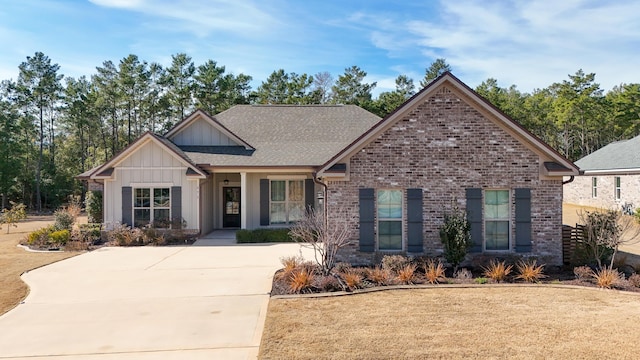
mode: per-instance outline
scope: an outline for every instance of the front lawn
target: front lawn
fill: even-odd
[[[426,289],[394,290],[355,295],[320,298],[271,299],[269,306],[259,355],[260,359],[553,359],[597,359],[606,358],[627,359],[636,358],[640,350],[640,328],[637,321],[640,310],[640,296],[636,293],[584,288],[561,288],[542,285],[523,287],[486,285],[478,288],[459,288],[437,287]]]
[[[0,316],[17,305],[27,296],[29,289],[27,285],[20,279],[20,275],[24,272],[30,270],[64,259],[77,255],[79,252],[29,252],[16,246],[30,232],[53,224],[54,220],[53,216],[30,216],[26,221],[20,222],[16,228],[12,227],[9,234],[6,234],[6,223],[0,233]]]

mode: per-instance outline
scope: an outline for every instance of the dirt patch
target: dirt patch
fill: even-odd
[[[526,287],[501,287],[492,286],[484,288],[435,288],[414,290],[396,290],[365,294],[327,298],[295,299],[270,299],[259,359],[477,359],[498,358],[521,359],[563,359],[634,358],[640,350],[640,336],[635,319],[640,311],[640,295],[615,291],[538,286]]]
[[[54,220],[53,216],[29,216],[27,220],[19,223],[17,228],[11,228],[9,234],[6,234],[6,224],[0,232],[0,316],[20,303],[27,295],[29,291],[28,286],[20,279],[20,275],[25,272],[51,263],[77,255],[80,252],[29,252],[21,248],[17,247],[18,243],[30,232],[52,224]]]

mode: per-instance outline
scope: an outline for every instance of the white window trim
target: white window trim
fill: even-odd
[[[380,189],[376,189],[375,194],[375,206],[374,210],[375,218],[376,245],[377,251],[381,252],[390,253],[399,253],[405,251],[405,193],[404,189],[390,188],[382,188]],[[378,191],[401,191],[401,209],[402,213],[400,218],[382,218],[378,217]],[[379,228],[379,221],[396,221],[401,222],[401,249],[381,249],[379,237],[380,233]]]
[[[171,191],[171,187],[164,186],[152,187],[140,186],[132,187],[132,220],[134,225],[136,223],[135,210],[145,209],[149,209],[150,213],[149,224],[154,224],[154,210],[167,209],[169,210],[169,230],[171,227],[172,218],[171,209],[172,200]],[[169,207],[154,207],[154,189],[169,189]],[[150,193],[150,202],[149,207],[135,207],[136,194],[136,190],[140,189],[149,189]]]
[[[491,188],[483,190],[483,197],[482,201],[483,207],[483,223],[482,221],[483,229],[482,227],[483,235],[483,252],[494,253],[503,253],[512,252],[513,250],[512,242],[513,238],[512,234],[513,218],[512,190],[504,188]],[[509,195],[509,199],[508,203],[509,207],[508,213],[509,215],[507,220],[508,222],[508,248],[506,249],[495,250],[486,248],[487,241],[486,236],[486,221],[505,221],[505,219],[499,219],[487,218],[486,213],[485,205],[486,205],[485,197],[487,191],[507,191]]]
[[[270,226],[281,226],[285,227],[293,224],[297,221],[291,221],[289,218],[290,203],[298,203],[302,202],[304,208],[306,201],[305,197],[306,191],[306,185],[304,179],[306,179],[306,176],[298,177],[286,177],[274,176],[274,178],[268,177],[269,181],[269,222]],[[271,207],[273,203],[280,204],[280,203],[285,204],[285,214],[286,218],[284,223],[272,223],[271,214]],[[302,193],[303,197],[302,201],[289,201],[289,181],[302,181]],[[272,181],[285,181],[285,201],[272,201]]]

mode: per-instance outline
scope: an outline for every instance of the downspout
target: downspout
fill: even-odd
[[[575,176],[571,175],[569,179],[567,180],[562,182],[562,186],[563,185],[573,182],[575,178]]]

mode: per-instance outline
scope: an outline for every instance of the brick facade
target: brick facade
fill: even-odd
[[[640,175],[595,175],[576,176],[574,180],[564,186],[564,202],[572,204],[601,208],[621,210],[623,205],[629,205],[633,209],[640,207]],[[620,177],[620,199],[616,199],[616,186],[615,177]],[[594,177],[597,178],[597,193],[595,197],[593,195],[592,182]]]
[[[514,228],[515,224],[514,188],[531,188],[532,242],[532,252],[520,254],[542,256],[547,264],[562,264],[561,231],[562,179],[542,180],[540,176],[540,157],[521,142],[465,101],[463,96],[454,90],[443,86],[426,98],[391,127],[369,143],[349,160],[349,181],[329,181],[328,186],[327,204],[330,221],[338,220],[331,215],[349,212],[346,218],[353,230],[353,243],[339,254],[341,259],[355,264],[370,263],[380,257],[381,253],[363,253],[358,250],[359,188],[390,189],[404,189],[403,217],[406,221],[406,188],[423,188],[423,253],[418,255],[436,256],[442,253],[442,245],[439,238],[439,228],[443,222],[444,211],[452,208],[453,202],[457,202],[459,208],[465,209],[465,188],[506,189],[511,190],[511,249],[515,248]],[[408,224],[404,221],[403,249],[407,249],[406,228]]]

